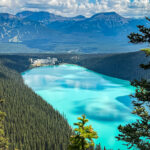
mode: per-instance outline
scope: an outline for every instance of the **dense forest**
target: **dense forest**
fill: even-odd
[[[99,73],[110,76],[126,80],[133,81],[134,79],[138,79],[139,80],[142,78],[146,79],[150,78],[150,70],[147,70],[143,71],[143,70],[140,66],[141,64],[145,64],[149,62],[150,61],[150,57],[146,57],[144,52],[143,51],[139,51],[137,52],[124,53],[112,54],[25,54],[20,55],[20,57],[24,56],[24,58],[42,58],[53,57],[57,58],[60,64],[63,63],[75,64],[79,65],[96,72]]]
[[[148,58],[146,59],[143,52],[133,52],[135,53],[117,54],[100,54],[96,55],[94,54],[90,55],[86,54],[47,54],[22,54],[8,55],[0,54],[0,98],[5,99],[5,103],[1,106],[0,106],[2,111],[6,112],[7,115],[5,121],[5,131],[6,135],[9,139],[9,149],[13,150],[16,148],[23,150],[66,150],[68,145],[70,134],[71,136],[71,129],[66,120],[62,115],[38,96],[29,88],[25,85],[22,78],[20,73],[30,68],[29,58],[39,58],[56,57],[59,61],[60,65],[62,63],[78,64],[77,65],[83,66],[96,72],[123,79],[130,80],[142,78],[149,78],[148,73],[139,68],[139,64],[148,62]]]
[[[145,71],[140,67],[140,63],[141,64],[149,62],[150,58],[145,56],[144,52],[133,52],[131,53],[114,54],[110,55],[99,55],[87,58],[81,61],[81,65],[94,71],[110,76],[126,80],[133,81],[134,79],[138,79],[139,80],[142,78],[146,79],[150,78],[150,70],[145,70]],[[91,63],[88,63],[89,62]]]
[[[25,85],[21,76],[20,73],[25,70],[29,67],[29,63],[27,57],[21,56],[6,56],[2,55],[4,56],[0,56],[0,97],[6,100],[1,109],[7,114],[5,121],[5,131],[6,135],[9,139],[9,150],[13,150],[17,148],[21,150],[48,150],[52,149],[59,150],[66,150],[71,132],[71,130],[66,120],[55,110],[38,96],[29,88]]]

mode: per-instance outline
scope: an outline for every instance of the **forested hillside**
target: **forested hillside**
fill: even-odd
[[[99,55],[88,55],[82,59],[79,63],[80,65],[92,70],[96,72],[104,74],[110,76],[126,80],[132,81],[136,79],[140,80],[140,79],[144,78],[145,79],[149,79],[150,77],[150,70],[145,70],[140,67],[141,64],[146,64],[150,62],[150,58],[145,56],[145,53],[143,52],[134,52],[130,53],[115,54]]]
[[[20,74],[19,73],[27,69],[29,65],[28,58],[23,56],[6,56],[2,55],[4,56],[0,56],[0,97],[5,99],[5,104],[3,104],[2,110],[7,114],[5,122],[5,131],[6,135],[9,139],[10,146],[10,150],[14,150],[15,147],[21,150],[66,150],[68,142],[69,137],[71,132],[70,128],[66,120],[55,110],[38,96],[30,89],[24,84]]]
[[[82,55],[76,54],[32,54],[4,55],[0,55],[0,98],[5,98],[5,104],[3,104],[2,111],[6,112],[5,129],[6,135],[9,139],[10,145],[10,150],[14,150],[16,148],[23,150],[52,150],[50,149],[59,150],[66,150],[71,132],[71,130],[66,120],[61,115],[48,104],[38,96],[29,88],[25,85],[22,78],[20,73],[30,68],[29,58],[33,58],[35,59],[51,57],[58,59],[59,64],[64,63],[76,64],[87,68],[99,73],[127,80],[130,80],[144,78],[150,78],[150,71],[145,71],[138,66],[142,63],[147,63],[149,60],[149,58],[145,58],[144,52],[133,52],[135,53],[113,54],[86,54]]]
[[[131,81],[135,79],[137,79],[146,78],[146,79],[150,78],[150,72],[149,70],[145,70],[140,67],[140,64],[147,64],[150,60],[150,58],[145,56],[145,53],[141,51],[139,52],[122,53],[118,54],[31,54],[33,55],[29,54],[25,55],[26,57],[39,58],[54,57],[58,59],[59,61],[59,63],[65,63],[76,64],[87,68],[98,73],[101,73],[110,76],[122,79]]]

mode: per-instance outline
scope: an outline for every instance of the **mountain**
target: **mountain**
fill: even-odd
[[[74,24],[70,26],[69,31],[76,32],[83,32],[90,33],[92,32],[102,34],[108,36],[112,36],[120,34],[124,35],[126,33],[127,34],[128,34],[132,31],[135,31],[136,26],[135,25],[142,23],[146,24],[144,23],[146,22],[142,19],[133,19],[125,18],[114,12],[109,12],[107,13],[100,13],[96,14],[93,16],[82,21],[74,23]],[[122,34],[123,32],[124,34]]]
[[[93,16],[90,18],[89,17],[89,21],[98,21],[102,22],[106,25],[110,27],[114,26],[114,27],[126,24],[128,23],[130,19],[126,18],[125,18],[121,16],[115,12],[107,12],[105,13],[98,13]]]
[[[116,28],[122,26],[123,26],[129,23],[129,19],[127,18],[125,18],[114,12],[109,12],[107,13],[100,13],[96,14],[90,18],[85,21],[86,22],[91,25],[91,24],[98,28],[100,27],[103,28]]]
[[[7,19],[5,20],[9,19],[7,20],[13,20],[14,18],[14,21],[17,17],[14,15],[6,13],[0,13],[0,19],[2,20],[3,19]]]
[[[37,22],[41,22],[45,24],[57,21],[70,21],[74,20],[77,21],[85,19],[85,17],[83,16],[70,17],[70,18],[59,16],[61,15],[57,15],[47,12],[38,12],[26,11],[22,11],[24,12],[17,13],[16,16],[23,19]]]
[[[53,13],[43,12],[22,12],[15,15],[25,20],[28,20],[36,22],[43,22],[45,24],[48,22],[53,22],[59,20],[63,20],[66,18],[61,16],[60,16],[52,14]]]
[[[37,39],[48,38],[50,34],[51,36],[53,33],[54,32],[50,30],[52,29],[49,29],[43,24],[42,23],[29,20],[20,18],[21,17],[13,16],[15,15],[5,14],[1,13],[0,16],[0,41],[3,42],[16,42],[23,43],[21,42],[28,40]]]
[[[85,16],[79,15],[75,17],[71,17],[68,19],[72,20],[77,21],[85,20],[87,18]]]
[[[25,45],[30,48],[39,49],[44,52],[52,51],[55,52],[74,52],[95,53],[121,52],[135,51],[137,47],[134,47],[129,44],[128,43],[127,35],[131,32],[137,32],[136,25],[141,24],[146,24],[146,21],[143,19],[133,19],[125,18],[114,12],[98,13],[91,17],[87,18],[83,16],[69,17],[65,17],[57,15],[47,12],[40,12],[25,11],[15,14],[17,15],[6,14],[0,13],[0,43],[6,42],[11,43],[19,43]],[[0,47],[0,51],[4,52]]]
[[[22,18],[22,19],[32,15],[34,12],[30,11],[22,11],[24,12],[20,12],[16,14],[17,17]]]

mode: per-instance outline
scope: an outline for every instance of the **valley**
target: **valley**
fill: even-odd
[[[99,73],[113,77],[130,81],[136,79],[149,78],[150,73],[149,71],[145,71],[138,66],[142,63],[149,63],[149,58],[145,56],[144,52],[131,52],[133,53],[111,54],[0,54],[0,87],[1,97],[5,97],[6,103],[0,108],[7,113],[5,124],[6,128],[6,134],[10,139],[10,150],[14,150],[14,147],[20,148],[21,147],[25,149],[31,150],[36,149],[45,149],[66,150],[67,143],[71,132],[70,128],[65,118],[57,111],[50,105],[46,103],[43,99],[36,94],[26,85],[25,85],[21,76],[21,73],[31,68],[31,59],[36,60],[47,60],[47,58],[54,58],[58,61],[57,65],[66,63],[67,64],[73,64],[87,68],[95,72]],[[105,147],[111,147],[105,143]],[[56,137],[58,142],[55,141]],[[63,131],[62,128],[62,123],[63,125]],[[24,126],[24,129],[21,127]]]
[[[8,149],[11,150],[17,149],[22,150],[68,150],[69,141],[74,135],[73,128],[73,124],[78,116],[84,113],[91,122],[95,130],[100,136],[95,143],[100,143],[103,149],[123,150],[128,148],[118,143],[115,137],[118,133],[118,130],[127,132],[126,134],[130,136],[131,144],[133,138],[137,147],[141,144],[143,149],[142,142],[146,143],[145,147],[149,146],[149,142],[140,139],[141,135],[145,130],[148,138],[149,123],[148,112],[144,111],[149,107],[148,103],[145,109],[144,103],[148,101],[149,93],[147,86],[149,87],[150,71],[149,67],[150,65],[149,48],[146,48],[150,41],[148,22],[150,19],[138,18],[131,18],[123,17],[115,12],[111,12],[97,13],[87,17],[82,15],[71,17],[67,17],[44,11],[22,11],[15,14],[5,13],[0,13],[0,100],[3,99],[0,106],[1,113],[4,115],[5,121],[1,121],[4,131],[4,137],[8,137],[9,141]],[[135,90],[133,86],[137,88],[133,104],[137,108],[134,113],[140,117],[143,117],[143,112],[146,119],[141,123],[136,124],[131,126],[127,126],[127,129],[121,126],[117,129],[120,124],[136,122],[137,117],[130,114],[134,107],[131,104],[131,100],[128,95],[134,94]],[[145,126],[139,126],[142,131],[138,132],[131,127],[141,125],[144,121]],[[100,146],[93,147],[93,145],[87,150],[101,150]],[[131,135],[140,136],[134,139]],[[138,28],[143,34],[139,35]],[[141,102],[134,103],[137,99]],[[90,128],[90,134],[94,130]],[[81,133],[81,138],[83,142],[83,136]],[[103,128],[102,133],[99,128]],[[130,32],[138,32],[137,34],[133,33]],[[142,26],[135,27],[140,24]],[[5,119],[5,113],[7,114]],[[127,143],[129,138],[127,137]]]

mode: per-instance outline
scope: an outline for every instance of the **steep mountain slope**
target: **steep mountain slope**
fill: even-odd
[[[35,12],[25,11],[14,15],[0,13],[0,42],[18,43],[24,44],[31,48],[37,48],[45,51],[62,52],[79,52],[90,53],[99,52],[103,53],[114,52],[125,52],[130,50],[134,51],[137,49],[128,44],[127,35],[131,32],[137,31],[136,25],[141,24],[146,24],[146,21],[143,19],[131,19],[125,18],[121,16],[114,12],[104,13],[99,13],[89,18],[85,18],[84,16],[68,17],[69,18],[56,15],[51,13],[45,12]]]
[[[46,38],[48,37],[50,33],[52,33],[50,29],[48,29],[43,25],[38,22],[29,21],[27,20],[22,20],[19,18],[15,16],[7,14],[0,14],[0,41],[7,42],[20,42],[24,41],[28,39],[32,40],[33,39],[42,38]]]
[[[94,32],[101,33],[105,32],[104,34],[109,34],[108,33],[109,32],[110,35],[114,35],[112,34],[114,33],[109,31],[111,30],[113,31],[113,29],[117,29],[119,27],[125,26],[124,25],[129,23],[129,19],[124,18],[117,14],[118,13],[112,12],[110,13],[100,13],[96,14],[90,18],[87,19],[82,21],[83,22],[78,22],[74,24],[74,25],[70,27],[70,30],[75,31],[73,30],[80,32],[78,31],[87,32]],[[106,33],[105,31],[107,31],[107,33]],[[110,30],[108,31],[106,30]]]
[[[93,32],[99,34],[108,35],[113,36],[115,32],[116,35],[122,33],[127,30],[133,28],[133,32],[134,31],[137,24],[146,24],[146,21],[143,19],[133,19],[125,18],[114,12],[109,12],[107,13],[100,13],[96,14],[89,18],[85,18],[85,19],[72,23],[70,21],[70,26],[68,26],[66,27],[66,31],[71,32],[80,32],[85,33],[83,32],[89,33]],[[53,27],[55,29],[54,23],[57,27],[57,29],[61,29],[60,30],[65,27],[65,23],[64,26],[62,21],[58,20],[57,21],[49,25],[49,27]],[[59,28],[58,27],[59,24]]]
[[[60,115],[58,111],[54,110],[51,105],[48,104],[38,96],[29,88],[25,85],[21,76],[19,73],[28,69],[29,65],[28,57],[13,55],[1,55],[0,58],[0,98],[4,98],[5,102],[1,109],[7,114],[5,122],[5,131],[6,135],[9,139],[9,150],[13,150],[16,148],[22,150],[66,150],[70,136],[71,130],[66,120]]]
[[[90,55],[82,58],[80,62],[78,62],[79,64],[80,65],[97,72],[100,73],[110,76],[123,79],[126,80],[132,81],[136,79],[141,80],[142,78],[146,79],[150,79],[150,70],[145,70],[140,67],[141,64],[148,64],[150,61],[150,57],[146,57],[144,52],[134,52],[130,53],[114,54],[108,54]]]

